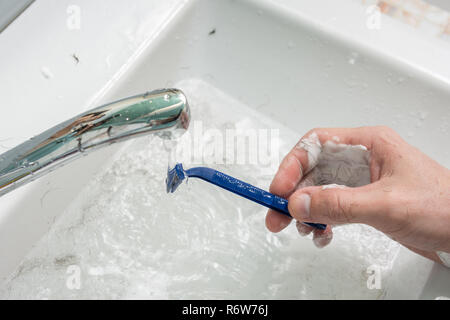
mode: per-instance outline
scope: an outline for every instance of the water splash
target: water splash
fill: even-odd
[[[391,264],[399,248],[397,244],[374,229],[361,225],[349,225],[335,229],[335,240],[328,248],[318,250],[309,239],[299,237],[293,225],[277,235],[268,232],[264,224],[265,208],[209,184],[193,179],[174,194],[165,194],[165,178],[169,151],[159,137],[143,137],[128,145],[89,184],[0,289],[0,298],[62,299],[67,298],[161,298],[189,299],[220,298],[251,299],[302,298],[379,298],[384,291],[366,289],[366,268],[374,264],[383,268],[383,281],[387,284]],[[209,85],[199,81],[192,80],[176,84],[189,95],[194,116],[202,121],[205,127],[223,130],[240,126],[248,128],[280,128],[281,154],[286,153],[296,142],[301,133],[291,131],[274,120],[260,114]],[[276,168],[245,164],[241,165],[220,164],[215,168],[267,189]],[[80,267],[81,285],[79,291],[67,288],[68,269],[72,265]]]

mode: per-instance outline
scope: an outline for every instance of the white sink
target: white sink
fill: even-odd
[[[299,238],[292,225],[286,232],[274,235],[264,229],[264,209],[196,181],[173,196],[165,195],[164,182],[167,154],[158,139],[143,138],[136,141],[97,152],[64,167],[0,199],[0,276],[3,280],[0,290],[0,297],[51,298],[289,298],[386,298],[427,299],[450,295],[450,271],[406,250],[371,228],[360,226],[347,226],[337,229],[334,243],[324,250],[316,249],[308,239]],[[216,128],[223,131],[229,126],[279,129],[282,154],[311,128],[386,125],[393,127],[406,139],[445,166],[450,168],[450,151],[446,146],[450,137],[450,68],[443,63],[450,50],[447,44],[418,37],[405,27],[385,18],[382,29],[376,34],[364,27],[365,7],[352,3],[346,7],[347,13],[333,1],[318,1],[313,5],[291,1],[217,1],[194,0],[183,2],[168,24],[136,53],[106,87],[97,103],[107,102],[154,88],[175,86],[185,91],[190,102],[194,121],[202,120],[206,128]],[[266,189],[276,167],[218,166]],[[81,267],[82,285],[78,291],[66,287],[67,268],[72,265]],[[374,266],[381,270],[382,284],[380,289],[367,289],[368,269]],[[352,25],[347,18],[353,14],[363,16]],[[421,53],[414,51],[420,45]]]

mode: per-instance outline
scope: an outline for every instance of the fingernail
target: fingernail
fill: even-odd
[[[329,244],[331,242],[332,238],[332,234],[326,234],[322,236],[316,236],[313,238],[313,242],[317,248],[322,248]]]
[[[306,236],[312,232],[313,228],[307,225],[306,225],[299,221],[297,221],[296,224],[297,229],[299,234],[302,236]]]
[[[295,197],[290,201],[289,200],[289,205],[292,211],[298,216],[302,219],[308,219],[310,216],[310,205],[311,199],[309,195],[305,193]]]

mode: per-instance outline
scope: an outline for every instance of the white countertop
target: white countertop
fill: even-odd
[[[186,2],[182,0],[150,0],[114,1],[101,0],[95,1],[36,1],[0,34],[0,95],[2,99],[0,123],[0,154],[31,137],[95,105],[108,85],[127,64],[158,32],[169,21],[171,16]],[[77,6],[79,10],[80,29],[72,29],[76,20],[77,9],[72,6]]]

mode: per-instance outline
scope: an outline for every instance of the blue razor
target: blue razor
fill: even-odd
[[[288,200],[280,197],[261,189],[235,178],[213,169],[205,167],[196,167],[184,170],[182,164],[178,162],[173,169],[168,168],[167,178],[166,179],[167,193],[173,193],[186,177],[190,177],[199,178],[252,201],[279,212],[287,216],[292,217],[288,210]],[[321,230],[327,229],[325,224],[312,223],[304,222],[305,224]]]

